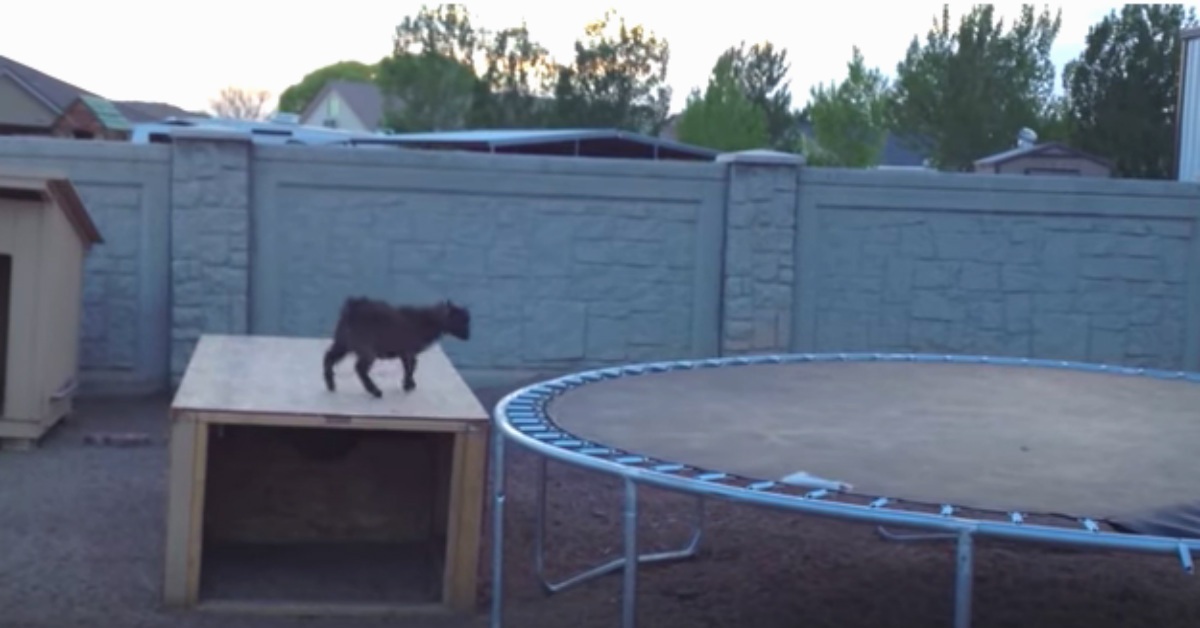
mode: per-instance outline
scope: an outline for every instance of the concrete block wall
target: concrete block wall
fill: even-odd
[[[243,334],[249,331],[251,195],[252,146],[241,137],[205,135],[203,139],[196,139],[186,133],[177,133],[174,138],[171,177],[172,200],[170,211],[172,239],[170,273],[171,291],[170,371],[172,382],[178,382],[185,370],[193,348],[203,333]]]
[[[260,147],[256,149],[251,329],[256,333],[326,336],[331,333],[342,298],[358,293],[401,302],[431,302],[445,297],[467,305],[473,312],[473,337],[468,343],[448,339],[443,345],[458,367],[479,376],[568,370],[603,364],[712,355],[717,352],[724,174],[721,165],[583,160],[422,152]]]
[[[183,134],[167,146],[0,137],[0,161],[61,169],[74,179],[107,240],[88,260],[83,329],[83,384],[88,392],[149,392],[179,380],[198,335],[207,332],[327,336],[344,296],[360,293],[410,303],[449,297],[473,308],[476,334],[469,343],[447,340],[445,348],[471,382],[493,382],[632,361],[783,351],[928,351],[1079,359],[1170,368],[1200,368],[1199,188],[1197,184],[814,169],[793,156],[757,151],[726,155],[715,163],[666,163],[370,149],[253,146],[239,137]]]
[[[797,287],[796,348],[819,351],[909,351],[1027,356],[1177,369],[1200,367],[1200,282],[1197,225],[1200,209],[1198,187],[1165,182],[1022,177],[998,177],[807,170],[801,176],[799,264],[807,269]]]
[[[85,262],[83,312],[80,336],[81,390],[86,391],[138,394],[162,388],[167,382],[170,323],[170,181],[171,149],[165,145],[141,146],[115,142],[56,140],[37,138],[0,138],[0,165],[62,172],[71,178],[106,242],[93,248]]]

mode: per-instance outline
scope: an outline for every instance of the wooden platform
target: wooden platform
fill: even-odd
[[[325,390],[320,362],[329,340],[317,338],[206,335],[199,341],[171,406],[171,438],[164,595],[167,606],[311,613],[316,606],[324,613],[402,612],[444,609],[471,611],[474,606],[489,419],[486,412],[438,345],[418,356],[417,388],[408,394],[401,389],[402,369],[398,360],[377,361],[371,375],[385,395],[376,400],[363,389],[348,358],[336,370],[337,391]],[[394,574],[394,582],[364,579],[367,574]],[[370,597],[375,591],[388,592],[384,600]],[[290,590],[268,590],[273,582]],[[344,582],[341,589],[320,583]]]

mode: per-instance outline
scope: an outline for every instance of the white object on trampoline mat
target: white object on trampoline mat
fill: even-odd
[[[853,488],[851,484],[839,481],[826,479],[818,477],[801,470],[794,472],[783,477],[779,481],[782,483],[795,486],[818,489],[823,489],[837,491],[849,491]]]

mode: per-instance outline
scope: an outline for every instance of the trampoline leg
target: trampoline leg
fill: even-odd
[[[622,599],[622,628],[634,628],[636,621],[636,597],[637,569],[640,562],[637,547],[637,526],[638,520],[637,497],[637,487],[633,480],[626,478],[624,482],[625,487],[624,496],[623,521],[624,544]]]
[[[503,621],[503,572],[504,568],[503,555],[505,486],[504,449],[504,438],[499,429],[493,429],[491,434],[492,442],[491,462],[493,481],[492,579],[491,587],[492,591],[490,624],[490,628],[501,628]]]
[[[951,533],[911,533],[903,534],[890,532],[885,526],[879,525],[876,529],[879,536],[888,541],[901,542],[913,542],[943,540],[951,540],[956,538],[956,535]]]
[[[972,589],[973,579],[973,540],[972,533],[966,529],[958,533],[956,565],[955,601],[954,628],[969,628],[971,624]]]
[[[553,594],[622,569],[627,564],[627,556],[621,556],[556,582],[549,581],[545,575],[545,544],[547,477],[548,459],[543,457],[538,462],[537,503],[535,510],[534,551],[534,563],[535,573],[544,591],[548,594]],[[680,549],[636,555],[634,561],[638,564],[645,564],[684,559],[695,556],[702,536],[705,502],[703,497],[697,497],[696,505],[695,520],[692,526],[692,534],[686,545]]]

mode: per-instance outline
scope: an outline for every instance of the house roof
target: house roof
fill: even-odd
[[[997,166],[1021,157],[1054,154],[1069,157],[1079,158],[1095,162],[1111,168],[1114,164],[1108,159],[1072,148],[1064,144],[1052,141],[1028,146],[1021,146],[980,158],[973,163],[977,166]]]
[[[208,117],[207,113],[189,111],[171,104],[159,102],[139,101],[112,101],[129,122],[136,123],[160,121],[172,117]]]
[[[208,114],[191,112],[167,103],[138,101],[110,101],[92,92],[61,80],[4,56],[0,56],[0,74],[6,74],[13,77],[36,97],[56,113],[60,114],[78,98],[85,97],[93,100],[84,100],[95,112],[97,107],[104,110],[103,116],[98,112],[98,117],[115,115],[110,106],[99,103],[95,99],[106,101],[129,123],[156,121],[174,116],[204,116]]]
[[[375,127],[381,123],[384,112],[384,98],[382,92],[375,84],[370,82],[352,81],[338,79],[327,82],[301,113],[301,117],[306,119],[311,116],[318,103],[331,91],[336,91],[360,120],[366,127]]]
[[[64,213],[85,247],[98,243],[103,243],[103,239],[71,182],[64,174],[58,172],[0,169],[0,190],[8,190],[29,193],[44,200],[54,200],[56,204]]]
[[[4,56],[0,56],[0,74],[7,74],[13,77],[28,88],[34,96],[40,99],[50,107],[55,113],[59,113],[71,104],[78,96],[97,96],[94,93],[56,78]]]
[[[599,148],[597,152],[619,154],[618,145],[654,148],[656,155],[660,149],[684,158],[713,160],[719,155],[720,151],[623,130],[598,128],[576,129],[481,129],[450,131],[394,134],[375,138],[358,138],[350,140],[351,144],[369,145],[374,144],[388,144],[453,147],[478,150],[485,150],[546,147],[557,144],[576,142],[588,143]]]
[[[114,103],[100,97],[85,95],[79,98],[92,112],[96,119],[108,129],[120,131],[128,131],[132,129],[129,121]]]

